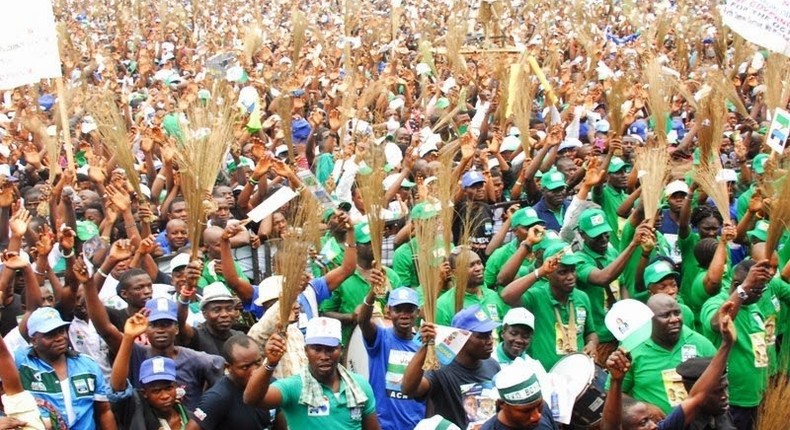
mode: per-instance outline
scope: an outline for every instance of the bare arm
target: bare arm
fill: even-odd
[[[424,323],[420,330],[423,345],[414,356],[409,363],[404,374],[402,382],[402,392],[410,397],[418,399],[423,398],[431,391],[431,384],[429,380],[424,377],[423,365],[427,355],[427,345],[433,342],[435,338],[435,329],[433,323]]]
[[[349,277],[355,272],[357,263],[357,251],[354,233],[354,228],[348,228],[346,232],[346,242],[349,246],[345,246],[344,256],[340,266],[328,272],[324,277],[328,285],[328,290],[333,291],[336,289]],[[347,217],[348,215],[344,214],[340,217]],[[340,222],[344,222],[342,218],[340,220]]]
[[[230,288],[236,292],[239,298],[243,301],[248,301],[252,299],[253,293],[253,287],[248,281],[238,276],[231,253],[230,235],[237,229],[245,232],[241,226],[236,225],[234,226],[228,226],[223,233],[220,244],[220,261],[222,270],[222,274]]]
[[[272,334],[267,342],[265,350],[266,359],[265,364],[254,371],[244,391],[243,398],[244,403],[248,405],[264,409],[268,409],[278,407],[282,402],[282,395],[278,389],[270,386],[271,378],[274,369],[278,364],[285,351],[285,344],[279,333]]]
[[[377,328],[371,319],[375,301],[375,292],[372,288],[366,296],[357,317],[357,322],[360,328],[366,343],[370,345],[375,342],[377,334]]]
[[[94,416],[96,420],[99,424],[100,430],[117,430],[117,426],[114,415],[111,409],[110,403],[106,401],[94,401]]]

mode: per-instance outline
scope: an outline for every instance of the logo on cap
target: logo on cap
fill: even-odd
[[[604,223],[604,219],[602,215],[598,214],[594,215],[589,219],[592,225],[592,226],[596,226],[601,225]]]
[[[525,210],[525,214],[530,217],[537,217],[537,214],[535,210],[531,208],[526,208]]]
[[[487,320],[487,317],[485,313],[481,311],[479,311],[475,313],[475,316],[478,321],[483,321]]]
[[[168,303],[166,299],[161,298],[157,300],[157,309],[158,311],[167,312],[169,308]]]

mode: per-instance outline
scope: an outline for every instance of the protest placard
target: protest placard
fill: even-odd
[[[730,0],[721,10],[723,22],[734,31],[747,40],[775,52],[790,56],[790,0]]]
[[[44,78],[55,78],[61,76],[61,65],[58,48],[58,41],[51,1],[46,0],[32,0],[23,2],[7,2],[10,7],[3,9],[4,22],[0,30],[0,89],[11,89],[28,84],[35,83]]]
[[[790,113],[782,109],[777,108],[774,113],[773,119],[767,136],[767,140],[766,144],[781,155],[783,153],[787,139],[790,134]]]

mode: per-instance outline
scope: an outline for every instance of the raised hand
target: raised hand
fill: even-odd
[[[339,130],[342,124],[342,121],[339,110],[335,109],[329,112],[329,126],[331,131],[336,132]]]
[[[35,249],[38,256],[42,256],[46,257],[51,251],[54,245],[54,235],[47,224],[43,224],[39,229],[38,240],[35,245]]]
[[[562,256],[562,252],[560,254],[552,256],[544,260],[544,261],[539,270],[540,276],[546,276],[556,271],[559,266],[560,260]]]
[[[91,181],[98,184],[102,184],[106,181],[105,166],[105,162],[102,156],[95,155],[88,159],[89,162],[88,175]]]
[[[151,254],[157,249],[158,245],[156,241],[156,236],[150,235],[142,239],[137,250],[139,252],[142,254]]]
[[[111,247],[108,257],[109,258],[116,263],[125,260],[129,258],[133,255],[134,251],[130,240],[126,239],[122,239],[114,242]]]
[[[284,162],[280,160],[276,159],[272,159],[270,169],[272,171],[277,175],[283,177],[289,177],[293,172],[291,168]]]
[[[105,190],[108,198],[110,202],[120,212],[124,212],[130,209],[131,205],[131,199],[125,190],[117,188],[113,181],[113,184],[107,186]]]
[[[21,238],[26,234],[28,227],[32,217],[26,208],[22,206],[14,214],[9,221],[9,227],[13,236]]]
[[[730,242],[734,240],[737,234],[737,228],[730,223],[726,223],[722,228],[721,236],[720,238],[722,242],[726,243]]]
[[[164,162],[169,164],[173,160],[177,151],[176,146],[174,141],[165,139],[161,144],[160,153]]]
[[[589,163],[586,170],[584,178],[584,184],[589,187],[594,187],[601,183],[606,173],[599,167],[599,163],[597,158],[592,158]]]
[[[723,304],[719,310],[719,323],[720,333],[722,337],[723,343],[731,346],[734,345],[737,339],[737,333],[732,319],[733,317],[735,303],[728,301]]]
[[[286,351],[286,345],[284,340],[282,336],[278,333],[273,333],[269,338],[265,346],[265,353],[266,359],[270,366],[276,366],[279,362]]]
[[[536,225],[529,228],[526,240],[530,247],[538,243],[543,239],[545,231],[545,227],[541,225]]]
[[[60,247],[61,252],[67,254],[74,248],[75,244],[76,233],[72,229],[68,227],[63,227],[60,231],[58,235],[58,240]]]
[[[149,324],[148,317],[149,309],[144,308],[127,319],[124,325],[124,335],[132,338],[136,338],[144,334]]]
[[[15,203],[19,196],[18,190],[17,189],[13,182],[9,181],[5,175],[0,175],[0,208],[11,207]]]
[[[30,265],[30,262],[25,258],[15,252],[8,251],[4,251],[2,255],[2,260],[4,267],[14,270],[19,270],[25,267]]]
[[[616,380],[622,380],[630,368],[631,362],[626,352],[620,349],[617,349],[609,356],[606,362],[606,366],[609,371],[612,378]]]
[[[73,267],[73,274],[78,283],[85,284],[90,280],[90,276],[84,259],[81,254],[78,258],[75,259]]]

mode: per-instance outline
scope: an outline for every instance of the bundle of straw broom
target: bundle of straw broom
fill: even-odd
[[[204,106],[198,103],[191,106],[188,111],[189,127],[182,146],[175,154],[181,178],[181,187],[187,208],[187,226],[192,248],[191,259],[196,260],[202,232],[208,215],[217,209],[211,196],[211,192],[233,139],[233,112],[235,108],[232,103],[209,103]],[[211,93],[224,95],[220,98],[227,100],[229,96],[227,87],[218,87]]]
[[[644,208],[645,219],[654,219],[657,214],[667,177],[667,168],[669,164],[669,155],[666,146],[659,143],[659,144],[636,148],[636,162],[639,169],[646,171],[640,180],[642,190],[641,197]]]
[[[708,96],[700,102],[700,111],[698,117],[702,124],[698,135],[700,151],[700,164],[694,173],[693,177],[700,187],[714,202],[725,223],[729,223],[731,219],[729,209],[729,195],[726,183],[718,180],[718,176],[722,169],[720,154],[721,139],[723,134],[724,122],[726,111],[723,98],[716,90],[712,90]]]
[[[790,223],[790,181],[788,181],[786,175],[782,175],[777,181],[772,188],[775,190],[769,210],[769,214],[770,222],[767,233],[765,250],[766,254],[764,258],[769,259],[776,248],[782,235]]]
[[[321,209],[317,200],[310,193],[304,192],[290,206],[292,212],[288,215],[290,228],[288,234],[284,236],[278,249],[278,260],[280,273],[283,277],[283,284],[279,302],[279,316],[278,331],[284,333],[289,321],[292,309],[301,291],[302,283],[307,265],[307,256],[320,237],[319,216]]]
[[[430,322],[435,322],[436,314],[436,302],[441,292],[439,262],[435,255],[437,236],[440,220],[435,212],[435,208],[425,207],[427,214],[417,219],[411,219],[417,243],[417,251],[418,261],[417,266],[418,278],[423,289],[424,297],[423,309],[425,321]],[[433,345],[428,345],[426,360],[423,366],[424,371],[437,369],[439,365]]]
[[[790,422],[790,408],[787,407],[787,399],[790,398],[790,380],[786,374],[781,373],[770,380],[768,387],[763,396],[763,400],[759,410],[756,427],[757,430],[774,430],[788,427],[786,423]]]
[[[382,242],[386,220],[382,216],[382,211],[388,207],[381,187],[385,178],[384,167],[386,162],[383,145],[372,144],[364,161],[368,168],[359,173],[356,179],[363,199],[363,205],[367,216],[370,232],[372,249],[375,261],[375,268],[381,271],[382,251]],[[386,294],[385,286],[375,285],[377,297]]]

